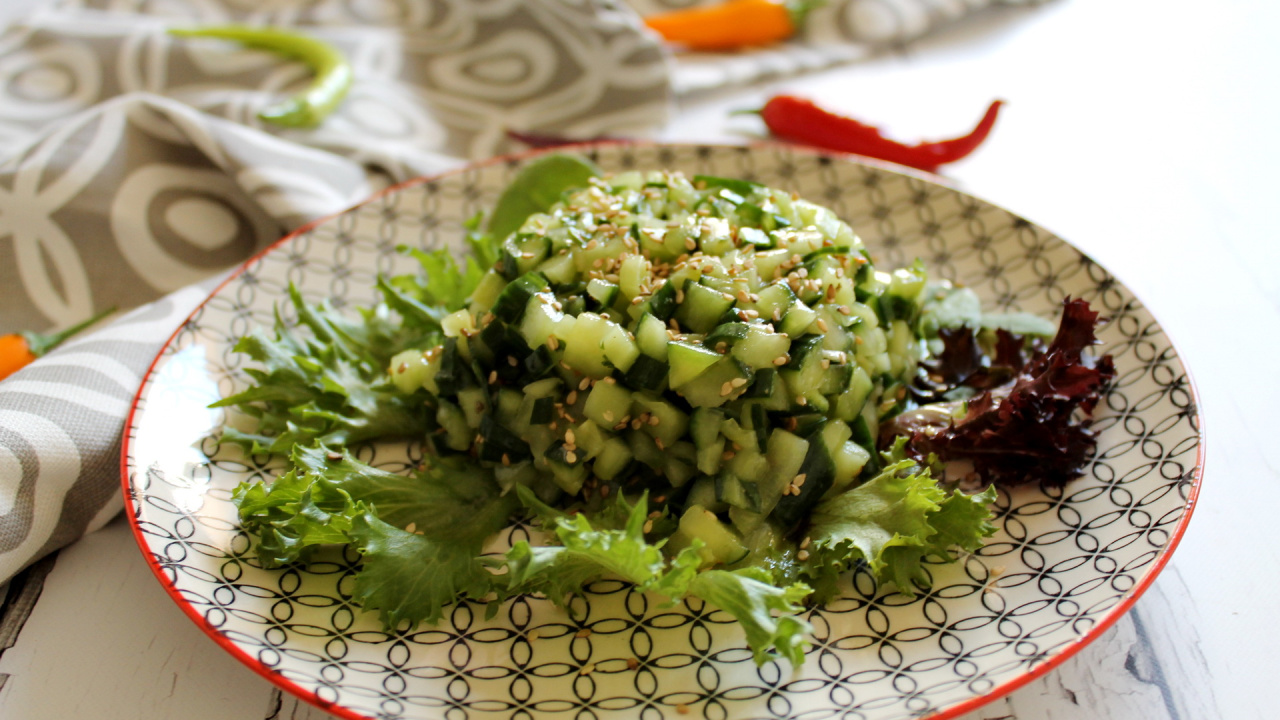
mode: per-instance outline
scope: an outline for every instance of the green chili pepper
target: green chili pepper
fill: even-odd
[[[338,106],[348,92],[353,80],[352,68],[344,55],[335,47],[318,39],[279,28],[228,25],[190,29],[170,29],[170,34],[181,37],[199,37],[230,40],[249,48],[264,50],[304,63],[314,71],[314,80],[306,90],[285,101],[265,108],[258,115],[262,120],[286,127],[308,128],[318,125]]]

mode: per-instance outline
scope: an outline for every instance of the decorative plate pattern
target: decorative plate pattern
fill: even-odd
[[[495,161],[402,186],[285,238],[226,283],[177,331],[148,374],[129,422],[124,458],[126,504],[145,557],[178,603],[210,636],[269,680],[343,717],[466,720],[492,718],[767,718],[867,720],[955,716],[1014,688],[1055,665],[1110,625],[1152,581],[1182,534],[1198,487],[1203,457],[1193,389],[1174,349],[1155,320],[1121,283],[1067,243],[1020,217],[918,175],[787,148],[605,145],[587,150],[606,169],[663,167],[750,179],[790,189],[835,209],[864,237],[882,268],[924,259],[931,274],[973,286],[991,306],[1056,315],[1065,296],[1084,297],[1110,319],[1099,335],[1117,363],[1117,379],[1098,412],[1098,452],[1086,475],[1060,489],[1023,486],[997,499],[999,531],[982,550],[955,564],[932,566],[933,590],[910,599],[878,587],[863,571],[849,575],[842,598],[808,613],[815,630],[804,666],[755,665],[731,617],[696,600],[668,609],[614,581],[597,582],[564,613],[534,596],[511,601],[486,620],[483,604],[459,603],[443,623],[389,632],[351,603],[351,580],[357,558],[337,551],[311,566],[265,571],[257,565],[248,537],[237,527],[229,490],[242,480],[271,477],[279,461],[219,450],[211,437],[225,417],[206,405],[242,386],[244,358],[230,349],[253,324],[268,324],[290,281],[306,294],[352,304],[370,302],[376,274],[407,270],[410,262],[393,251],[398,242],[428,248],[460,243],[462,223],[493,202],[522,159]],[[400,470],[417,459],[418,448],[386,445],[361,451],[364,461]],[[529,532],[518,525],[507,532],[509,542]]]

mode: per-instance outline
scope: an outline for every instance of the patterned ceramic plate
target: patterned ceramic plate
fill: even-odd
[[[971,285],[991,307],[1020,309],[1055,317],[1065,296],[1084,297],[1110,319],[1100,335],[1117,366],[1117,380],[1100,407],[1098,453],[1085,475],[1062,489],[1023,487],[998,497],[998,534],[979,552],[956,564],[932,567],[934,589],[911,600],[876,586],[865,573],[851,573],[842,598],[808,613],[815,630],[804,666],[755,665],[729,615],[695,601],[670,609],[611,580],[596,583],[564,613],[537,597],[513,600],[487,621],[483,606],[459,603],[440,625],[391,634],[349,601],[355,558],[339,554],[307,568],[262,570],[237,522],[229,491],[241,480],[271,477],[279,461],[217,450],[213,437],[224,416],[206,405],[243,386],[244,358],[230,349],[253,324],[268,324],[290,281],[308,296],[364,305],[373,299],[376,274],[408,270],[412,262],[393,252],[398,242],[428,248],[460,243],[463,221],[491,205],[522,160],[495,161],[396,188],[348,211],[291,235],[249,263],[206,301],[172,338],[147,376],[130,419],[125,450],[127,508],[145,557],[182,609],[224,648],[277,685],[346,718],[568,718],[829,718],[879,720],[956,716],[1015,688],[1059,663],[1114,622],[1154,579],[1183,533],[1200,481],[1202,448],[1193,389],[1175,351],[1155,320],[1122,284],[1068,244],[1020,217],[932,181],[889,169],[780,147],[601,146],[590,153],[605,169],[656,168],[747,178],[789,189],[835,209],[863,236],[882,268],[923,258],[931,274]],[[362,459],[387,468],[404,468],[416,460],[403,446],[363,450]]]

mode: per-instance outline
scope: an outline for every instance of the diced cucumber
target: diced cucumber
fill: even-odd
[[[746,336],[733,345],[731,354],[752,369],[774,368],[776,359],[787,355],[791,342],[787,335],[768,331],[764,325],[749,325],[749,331]]]
[[[766,481],[770,473],[770,467],[766,456],[752,447],[745,447],[734,452],[734,456],[729,461],[726,469],[736,477],[744,481],[755,483]]]
[[[478,428],[482,419],[485,415],[489,408],[489,400],[487,391],[480,387],[472,387],[458,392],[457,397],[458,405],[465,415],[468,426],[472,428]]]
[[[601,349],[609,363],[615,368],[623,372],[630,369],[640,354],[639,350],[634,340],[628,332],[618,324],[610,322],[610,326],[601,341]]]
[[[611,480],[623,472],[631,463],[634,456],[627,442],[621,438],[615,436],[607,439],[595,460],[592,468],[595,475],[604,480]]]
[[[665,473],[668,456],[655,445],[653,438],[646,433],[639,430],[631,430],[626,433],[628,445],[635,459],[654,470]]]
[[[655,439],[661,442],[660,448],[671,447],[683,438],[688,427],[688,416],[668,401],[642,393],[637,393],[632,397],[631,415],[638,418],[645,414],[649,416],[648,420],[641,425],[641,429]]]
[[[777,326],[779,331],[793,338],[797,338],[806,333],[818,316],[816,312],[798,298],[788,309]]]
[[[602,451],[611,434],[605,432],[593,421],[588,419],[573,428],[575,445],[585,451],[587,458],[594,458]]]
[[[713,512],[722,512],[728,509],[728,505],[718,500],[716,496],[715,481],[713,477],[703,475],[697,478],[693,483],[686,498],[686,507],[697,506],[705,508]]]
[[[528,443],[496,420],[493,414],[485,414],[481,420],[478,430],[480,441],[479,460],[507,465],[511,463],[532,459],[532,454]]]
[[[770,435],[766,453],[770,467],[769,477],[760,483],[761,511],[767,514],[771,512],[799,473],[809,449],[809,442],[785,430],[774,429]]]
[[[577,316],[571,334],[566,340],[563,361],[582,374],[595,378],[602,378],[610,374],[611,370],[605,363],[605,357],[601,350],[604,338],[616,325],[596,314],[585,312]]]
[[[449,314],[442,318],[440,322],[442,332],[447,337],[458,337],[462,335],[464,330],[468,333],[473,333],[475,329],[474,318],[468,310],[464,309]]]
[[[684,299],[675,312],[676,321],[683,327],[697,333],[708,333],[716,326],[723,315],[735,302],[733,297],[714,289],[689,280],[683,287]]]
[[[479,316],[489,311],[499,295],[508,282],[503,276],[490,268],[482,277],[476,288],[470,296],[468,308],[474,315]]]
[[[468,450],[471,446],[475,431],[470,427],[464,414],[458,406],[446,400],[440,400],[437,408],[436,419],[438,423],[446,432],[446,445],[451,449],[459,452]]]
[[[635,360],[634,364],[625,372],[624,379],[627,385],[637,390],[657,393],[665,389],[670,368],[666,363],[644,354],[640,354]]]
[[[690,432],[697,451],[696,465],[699,471],[711,477],[720,471],[726,441],[719,431],[725,416],[723,411],[713,408],[701,407],[695,409],[690,422]]]
[[[619,282],[619,287],[624,297],[629,300],[640,295],[640,291],[643,283],[648,277],[650,273],[650,264],[647,258],[640,254],[627,254],[623,259],[618,272]]]
[[[549,289],[549,284],[546,277],[538,272],[531,272],[520,276],[510,282],[497,297],[491,310],[498,319],[510,323],[518,323],[522,318],[530,298],[539,293]]]
[[[433,368],[421,350],[412,349],[401,352],[392,357],[389,363],[388,372],[393,383],[400,392],[408,394],[424,387],[438,369],[438,364]]]
[[[827,402],[820,391],[824,370],[822,366],[822,336],[805,336],[791,345],[790,360],[779,373],[785,382],[792,401],[809,405],[820,411],[825,409]]]
[[[754,512],[758,512],[760,508],[760,500],[759,491],[755,482],[743,480],[728,472],[722,472],[715,477],[716,499],[730,506]]]
[[[563,441],[558,441],[546,451],[545,456],[548,466],[551,470],[555,483],[565,492],[571,495],[575,495],[580,492],[588,474],[586,464],[586,453],[581,450],[569,450]]]
[[[714,364],[721,360],[722,356],[699,345],[678,341],[670,341],[667,346],[668,350],[668,362],[671,368],[669,382],[671,388],[677,388],[699,376]]]
[[[543,293],[534,296],[529,300],[520,324],[520,333],[530,348],[535,348],[547,343],[551,336],[556,335],[565,316],[551,304],[554,300],[554,296],[549,293]]]
[[[676,388],[677,393],[684,397],[693,407],[718,407],[739,397],[746,389],[753,375],[747,367],[733,357],[724,357],[695,378]]]
[[[840,492],[850,487],[870,459],[870,453],[860,445],[850,440],[846,440],[839,445],[832,455],[834,467],[834,475],[832,485],[826,494],[829,495]]]
[[[645,313],[638,322],[635,329],[636,343],[641,352],[657,360],[667,362],[669,336],[667,332],[667,328],[663,322],[651,314]]]
[[[577,270],[574,265],[572,255],[567,254],[556,254],[538,266],[538,271],[549,280],[549,282],[557,286],[565,286],[574,283],[577,279]]]
[[[601,309],[606,310],[612,307],[619,295],[619,286],[615,284],[599,278],[593,278],[588,282],[586,290],[588,296],[594,300]]]
[[[797,475],[803,477],[803,482],[795,480],[796,491],[783,495],[772,511],[771,518],[785,529],[790,529],[807,517],[811,508],[816,505],[831,486],[835,469],[831,454],[825,443],[823,433],[815,433],[809,440],[808,450]]]
[[[598,382],[592,387],[583,407],[583,414],[604,428],[611,428],[629,414],[632,403],[632,393],[619,383],[606,380]]]
[[[678,528],[668,541],[668,546],[674,553],[692,545],[695,539],[701,540],[703,544],[699,552],[705,564],[710,565],[731,564],[745,557],[748,551],[741,539],[733,529],[719,520],[712,511],[698,505],[690,505],[682,515]]]

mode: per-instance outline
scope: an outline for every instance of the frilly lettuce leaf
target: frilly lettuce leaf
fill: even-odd
[[[263,366],[244,370],[255,383],[250,388],[214,403],[212,407],[234,406],[258,421],[256,432],[243,432],[227,426],[221,438],[253,452],[289,453],[296,445],[309,446],[319,442],[332,446],[348,445],[382,437],[421,434],[428,430],[428,414],[424,411],[421,397],[397,392],[386,370],[391,356],[413,342],[436,336],[420,328],[411,332],[388,321],[386,305],[364,312],[361,319],[353,322],[327,303],[309,304],[292,285],[289,293],[300,323],[310,331],[304,336],[277,312],[273,335],[256,328],[239,340],[234,348]]]
[[[741,623],[756,661],[761,664],[779,655],[799,665],[811,625],[794,615],[802,610],[798,603],[811,593],[809,587],[799,582],[784,588],[776,587],[769,572],[756,568],[734,571],[700,570],[699,540],[668,561],[660,550],[662,544],[645,541],[643,527],[648,518],[646,497],[632,505],[619,496],[612,511],[604,512],[603,525],[616,525],[616,519],[624,515],[627,521],[619,527],[595,527],[584,514],[565,514],[540,504],[527,493],[523,496],[538,510],[561,544],[553,546],[533,546],[526,542],[517,543],[507,555],[507,594],[537,592],[562,605],[570,594],[581,591],[587,583],[604,576],[615,576],[634,583],[638,591],[651,591],[667,597],[672,605],[687,596],[700,597],[732,615]]]
[[[808,534],[811,539],[810,556],[803,574],[817,584],[819,601],[833,595],[838,575],[862,560],[880,582],[893,582],[902,594],[913,595],[917,586],[926,587],[931,583],[923,565],[927,558],[951,561],[953,546],[970,552],[981,546],[983,539],[993,533],[988,505],[995,497],[994,489],[971,495],[939,486],[931,471],[912,460],[894,460],[901,452],[901,441],[894,450],[884,454],[888,463],[874,479],[815,506]]]
[[[481,599],[489,593],[494,577],[480,556],[481,542],[463,539],[432,538],[408,532],[383,522],[372,511],[355,516],[350,534],[355,547],[363,556],[363,566],[356,576],[353,597],[367,611],[378,611],[385,626],[393,629],[403,621],[435,623],[441,619],[444,608],[462,597]]]
[[[812,630],[811,624],[796,615],[802,610],[800,603],[813,591],[803,583],[794,583],[786,587],[777,587],[769,573],[761,568],[745,568],[737,571],[719,570],[705,570],[693,577],[688,588],[688,594],[701,598],[734,616],[742,627],[757,664],[763,664],[777,655],[787,659],[794,666],[801,665],[806,645],[805,639]]]

